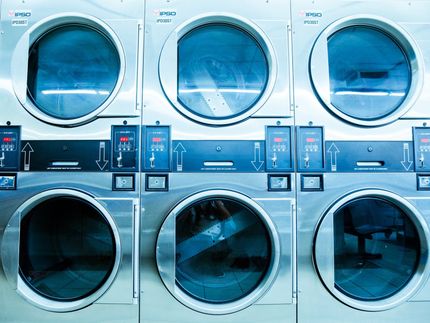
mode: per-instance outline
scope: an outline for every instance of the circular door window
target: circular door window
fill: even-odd
[[[175,237],[166,237],[167,231],[160,233],[157,245],[158,250],[169,245],[167,239],[174,240],[174,250],[172,254],[175,262],[172,266],[174,278],[165,276],[161,275],[167,287],[187,305],[199,311],[212,314],[221,314],[236,311],[249,305],[259,297],[264,292],[274,275],[276,263],[277,235],[273,226],[269,227],[267,221],[259,211],[249,204],[230,196],[222,196],[218,195],[195,199],[180,207],[178,212],[173,211],[175,218],[171,216],[167,218],[163,228],[168,228],[169,222],[174,221],[175,231]],[[162,272],[166,266],[161,257],[157,256],[158,267]],[[174,279],[174,287],[169,283]]]
[[[365,18],[343,19],[328,27],[319,37],[312,51],[311,62],[311,75],[313,84],[319,97],[332,112],[346,121],[366,126],[375,126],[388,123],[398,118],[408,110],[417,97],[422,79],[421,62],[417,56],[419,52],[407,34],[388,21]]]
[[[242,28],[227,23],[211,23],[193,29],[180,38],[178,42],[178,100],[192,118],[199,117],[213,120],[232,119],[247,112],[257,103],[264,92],[269,78],[269,67],[265,52],[256,38]]]
[[[109,285],[107,281],[112,279],[112,275],[118,265],[118,251],[117,240],[111,224],[102,212],[87,200],[79,197],[68,195],[61,195],[51,197],[31,206],[24,213],[20,224],[19,247],[19,275],[29,291],[22,293],[35,303],[45,308],[57,311],[69,310],[82,307],[88,305],[94,295],[103,293]],[[67,304],[73,307],[70,309]]]
[[[326,261],[321,259],[322,253],[317,255],[317,265],[328,288],[344,302],[366,309],[375,309],[393,304],[417,287],[416,281],[422,271],[419,264],[423,256],[422,251],[424,249],[422,235],[423,228],[418,227],[417,221],[412,218],[412,213],[406,208],[383,196],[373,195],[352,198],[337,206],[333,212],[330,211],[322,223],[319,232],[323,232],[325,228],[332,227],[327,232],[331,232],[332,236],[330,240],[324,239],[323,234],[316,241],[330,246],[329,240],[334,244],[331,251],[333,259],[331,272],[328,276],[324,268],[318,267]],[[321,246],[317,246],[317,251],[321,250]],[[322,261],[318,264],[318,258]]]
[[[397,41],[384,32],[375,28],[366,26],[351,26],[338,31],[329,37],[328,42],[329,73],[330,83],[330,96],[332,105],[343,113],[356,119],[367,120],[381,119],[397,110],[406,98],[411,84],[411,70],[408,58]]]
[[[82,24],[65,24],[52,29],[41,35],[30,47],[28,61],[27,91],[28,96],[43,119],[50,118],[62,120],[74,120],[91,115],[104,105],[115,89],[120,75],[121,61],[117,48],[110,38],[98,29]]]

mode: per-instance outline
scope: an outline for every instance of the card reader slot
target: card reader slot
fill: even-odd
[[[230,161],[204,161],[203,165],[207,167],[232,167],[234,166],[234,162]]]
[[[385,162],[383,161],[357,161],[356,164],[359,167],[383,167],[385,164]]]

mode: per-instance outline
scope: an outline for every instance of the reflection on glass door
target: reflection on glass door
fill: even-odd
[[[116,256],[116,246],[112,228],[100,211],[82,199],[71,197],[55,197],[42,202],[33,208],[23,217],[20,227],[20,253],[19,262],[20,274],[26,284],[43,297],[54,300],[67,302],[82,299],[92,294],[104,284],[112,272]]]
[[[245,205],[235,200],[224,198],[210,198],[191,204],[176,216],[176,280],[181,289],[192,297],[205,302],[218,304],[231,302],[243,298],[258,287],[266,275],[272,259],[271,240],[266,227],[259,215]]]
[[[36,40],[30,49],[29,55],[27,88],[29,97],[37,108],[43,113],[53,118],[68,120],[82,117],[88,115],[102,106],[112,93],[118,81],[120,68],[120,58],[116,47],[108,37],[99,31],[89,26],[71,24],[58,27],[49,31]]]
[[[415,226],[404,211],[389,201],[376,197],[364,197],[350,201],[335,212],[334,219],[335,286],[339,291],[352,298],[365,301],[373,301],[383,299],[392,296],[402,289],[415,274],[420,256],[420,240]]]
[[[211,23],[194,29],[183,36],[178,43],[178,99],[185,108],[195,115],[211,119],[222,119],[231,118],[242,114],[252,108],[262,95],[267,85],[269,74],[267,58],[262,48],[256,39],[244,30],[233,25],[217,23]]]

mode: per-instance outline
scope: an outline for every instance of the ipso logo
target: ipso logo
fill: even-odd
[[[173,17],[177,15],[177,13],[176,11],[162,10],[154,10],[154,15],[161,17]]]
[[[8,11],[8,15],[9,17],[18,18],[27,18],[31,17],[32,14],[30,10],[10,10]]]
[[[323,17],[323,13],[319,11],[300,11],[299,15],[304,18],[321,18]]]

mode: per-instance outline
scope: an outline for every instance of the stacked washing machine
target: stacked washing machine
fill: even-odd
[[[139,79],[136,72],[141,66],[143,27],[143,4],[139,1],[77,1],[56,3],[51,1],[1,1],[0,97],[1,101],[0,132],[0,224],[1,254],[0,285],[0,322],[138,322],[138,259],[139,209],[139,175],[140,107]]]
[[[141,322],[296,322],[294,271],[294,186],[291,175],[293,168],[293,112],[291,108],[290,74],[291,62],[289,4],[281,0],[256,2],[247,7],[240,1],[181,1],[146,1],[145,25],[144,96],[143,124],[141,245],[140,298]]]
[[[430,294],[429,271],[430,179],[429,156],[430,130],[428,126],[430,81],[428,73],[430,66],[429,1],[294,1],[292,5],[295,97],[297,133],[298,305],[298,322],[334,322],[340,319],[350,322],[424,322],[428,321]]]

